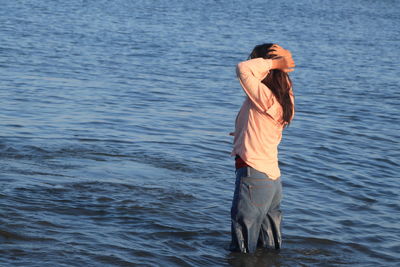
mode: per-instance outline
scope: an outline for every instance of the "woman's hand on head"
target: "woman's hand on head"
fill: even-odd
[[[282,71],[286,72],[290,72],[294,71],[295,64],[290,51],[285,49],[280,46],[276,44],[274,44],[270,49],[270,50],[274,50],[276,51],[271,51],[270,54],[273,55],[277,56],[277,58],[272,60],[276,61],[273,67],[273,68],[282,70]]]

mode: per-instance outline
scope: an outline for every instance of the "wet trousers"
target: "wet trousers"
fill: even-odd
[[[265,174],[250,167],[244,167],[236,170],[236,177],[235,188],[231,210],[231,233],[232,237],[230,247],[230,251],[240,251],[246,253],[253,253],[259,247],[280,249],[282,240],[281,235],[281,215],[280,204],[282,196],[282,186],[280,177],[275,180],[271,179]]]

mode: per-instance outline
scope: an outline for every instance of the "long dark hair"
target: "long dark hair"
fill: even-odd
[[[289,124],[293,115],[293,103],[290,96],[290,91],[292,86],[292,82],[289,76],[286,72],[276,69],[272,69],[262,82],[272,91],[278,101],[281,105],[283,110],[283,116],[282,118],[287,127]],[[249,56],[249,59],[258,58],[272,59],[278,57],[273,54],[274,49],[269,49],[275,44],[271,43],[264,43],[266,44],[257,45],[253,50]]]

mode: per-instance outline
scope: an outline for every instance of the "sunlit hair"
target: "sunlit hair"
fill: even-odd
[[[283,115],[282,119],[287,127],[289,124],[293,115],[293,104],[291,99],[290,94],[292,83],[289,76],[286,72],[276,69],[268,71],[269,73],[262,82],[272,91],[278,101],[281,105],[283,109]],[[272,53],[276,50],[270,48],[275,44],[271,43],[264,43],[266,44],[257,45],[253,50],[249,56],[249,59],[260,58],[271,59],[278,57]]]

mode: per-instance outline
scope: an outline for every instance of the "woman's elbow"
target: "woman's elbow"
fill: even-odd
[[[245,65],[245,62],[239,62],[236,66],[237,71],[243,70]]]
[[[237,77],[240,77],[244,75],[245,71],[245,66],[244,62],[241,62],[237,64],[236,67],[236,71]]]

